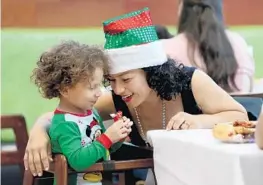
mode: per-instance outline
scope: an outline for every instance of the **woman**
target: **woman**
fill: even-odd
[[[180,0],[179,11],[180,19],[179,17],[178,35],[173,38],[167,40],[163,40],[166,52],[170,57],[188,66],[195,66],[207,73],[215,82],[228,92],[248,92],[252,90],[253,86],[253,78],[255,70],[254,61],[248,46],[243,38],[238,34],[225,29],[221,20],[216,15],[220,15],[221,10],[221,6],[218,0]]]
[[[211,128],[217,123],[232,121],[237,119],[242,120],[248,120],[245,109],[235,101],[224,91],[214,83],[212,79],[202,72],[193,68],[186,67],[175,65],[175,61],[166,57],[162,44],[158,39],[154,26],[152,24],[148,8],[141,10],[108,20],[104,22],[104,29],[106,41],[105,46],[106,51],[111,60],[109,64],[110,68],[107,78],[111,85],[113,92],[106,93],[101,96],[95,106],[101,115],[105,120],[110,119],[109,114],[121,110],[125,116],[129,118],[135,123],[129,136],[133,144],[143,146],[148,145],[146,134],[147,130],[160,129],[180,129]],[[48,161],[50,154],[49,139],[44,128],[52,117],[53,113],[47,113],[39,118],[31,131],[30,136],[25,155],[25,167],[30,169],[32,173],[42,173],[42,168],[49,168]]]
[[[256,129],[256,142],[259,148],[263,150],[263,109],[262,109],[260,117],[258,120],[258,121]]]

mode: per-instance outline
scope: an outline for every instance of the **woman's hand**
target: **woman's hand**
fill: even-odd
[[[29,141],[28,141],[24,157],[24,165],[26,170],[30,169],[31,172],[35,177],[36,175],[41,176],[44,168],[46,170],[49,169],[49,161],[52,161],[51,152],[50,140],[46,132],[46,127],[47,127],[51,124],[51,120],[53,116],[53,112],[49,112],[42,115],[38,118],[31,131],[29,137]]]
[[[171,118],[171,119],[168,123],[166,129],[169,130],[177,130],[192,129],[196,129],[201,128],[201,125],[198,120],[196,116],[194,115],[189,114],[184,112],[180,112]]]
[[[29,141],[28,141],[24,157],[24,165],[26,170],[30,169],[31,173],[35,176],[42,176],[43,169],[44,170],[48,170],[49,168],[49,162],[52,161],[51,149],[50,140],[46,132],[43,128],[44,127],[35,127],[31,132],[29,137]]]

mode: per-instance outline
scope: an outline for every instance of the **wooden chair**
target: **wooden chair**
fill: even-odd
[[[153,169],[153,160],[152,158],[142,159],[131,160],[121,161],[115,161],[111,160],[98,163],[95,164],[89,168],[83,171],[79,172],[74,171],[73,169],[69,168],[65,156],[59,154],[55,156],[53,161],[50,165],[50,169],[47,171],[54,174],[54,177],[57,181],[57,185],[67,185],[68,179],[68,174],[75,173],[97,172],[111,172],[118,173],[119,175],[119,181],[118,185],[124,185],[126,184],[125,179],[125,172],[132,169],[150,168]],[[23,185],[33,185],[34,183],[34,178],[30,172],[31,171],[25,171],[24,176]],[[103,181],[102,184],[108,185],[113,183]]]
[[[23,175],[24,171],[24,167],[23,158],[28,139],[28,135],[24,116],[20,115],[1,115],[1,129],[13,129],[16,139],[15,144],[16,142],[17,150],[13,151],[1,151],[1,165],[20,165],[20,168]]]

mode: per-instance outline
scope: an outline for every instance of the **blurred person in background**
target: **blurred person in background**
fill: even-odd
[[[253,87],[253,79],[255,71],[255,65],[247,44],[243,38],[240,35],[225,28],[223,24],[222,11],[222,4],[221,0],[179,0],[179,15],[178,35],[170,39],[162,40],[167,54],[172,58],[182,63],[187,66],[194,66],[204,71],[219,85],[228,92],[250,92]]]
[[[256,131],[256,142],[259,148],[263,150],[263,108],[262,106],[261,114],[257,124]]]
[[[175,37],[168,31],[167,27],[160,25],[155,25],[156,32],[158,37],[158,39],[169,39]]]

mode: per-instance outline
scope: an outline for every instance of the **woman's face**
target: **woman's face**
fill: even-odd
[[[146,100],[152,90],[153,89],[150,89],[146,80],[146,75],[144,71],[140,69],[135,69],[137,70],[132,70],[125,72],[112,75],[109,75],[108,79],[109,79],[112,88],[115,94],[120,95],[125,102],[133,107],[136,107]]]

